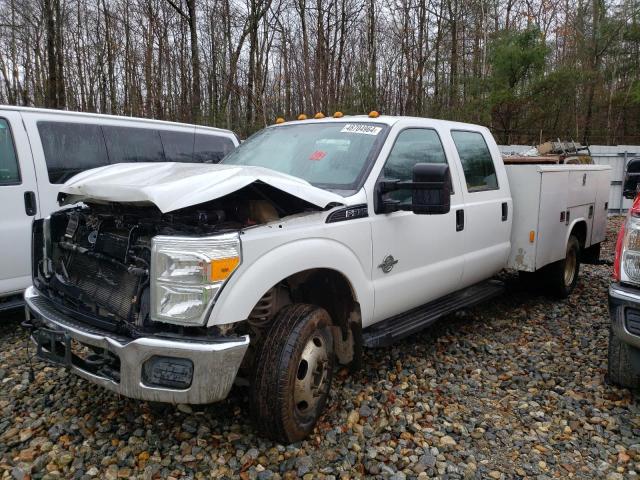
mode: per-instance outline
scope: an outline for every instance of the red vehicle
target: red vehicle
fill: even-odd
[[[612,383],[635,390],[640,389],[640,195],[638,188],[640,181],[640,158],[634,158],[628,165],[623,188],[625,198],[635,199],[632,207],[629,211],[625,222],[620,229],[616,245],[613,280],[609,290],[609,304],[611,323],[608,353],[608,379]]]

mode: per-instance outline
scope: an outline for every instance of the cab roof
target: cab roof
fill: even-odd
[[[327,123],[380,123],[392,126],[401,121],[409,121],[409,123],[415,122],[416,125],[432,126],[436,126],[444,128],[471,129],[476,130],[484,127],[480,125],[460,122],[423,117],[405,116],[380,115],[372,118],[367,115],[344,115],[338,119],[331,116],[327,116],[321,119],[316,119],[312,117],[305,120],[294,120],[272,125],[271,127],[280,127],[285,125],[300,124]]]

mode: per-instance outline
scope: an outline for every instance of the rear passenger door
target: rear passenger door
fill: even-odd
[[[465,204],[463,217],[465,234],[464,274],[460,285],[465,287],[486,279],[505,267],[510,250],[510,235],[512,206],[508,182],[504,168],[500,165],[496,165],[495,161],[500,159],[500,154],[490,134],[486,132],[454,129],[450,133],[463,171],[464,199]]]
[[[2,111],[0,115],[0,203],[1,207],[0,224],[0,296],[10,293],[18,293],[31,284],[30,266],[31,224],[33,219],[40,217],[38,210],[37,185],[28,139],[18,112]]]

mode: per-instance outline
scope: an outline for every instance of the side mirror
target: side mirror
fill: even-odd
[[[623,183],[623,196],[628,199],[634,199],[638,192],[638,186],[640,182],[640,157],[635,157],[630,160],[627,166]]]
[[[412,210],[415,214],[447,214],[450,210],[450,173],[448,164],[433,164],[419,163],[414,166],[413,171],[413,181]]]
[[[450,198],[451,184],[449,168],[447,164],[436,164],[420,163],[413,166],[412,181],[406,181],[392,180],[379,182],[377,187],[376,208],[376,213],[389,213],[400,210],[410,210],[417,214],[444,214],[450,212]],[[412,190],[411,204],[401,202],[397,200],[384,199],[384,194],[400,190]]]

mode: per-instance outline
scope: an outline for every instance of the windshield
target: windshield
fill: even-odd
[[[237,165],[260,166],[301,178],[316,186],[327,189],[346,190],[356,189],[361,178],[370,162],[370,158],[377,152],[385,137],[388,128],[385,124],[367,123],[330,122],[287,125],[264,129],[255,134],[225,157],[221,163]]]

